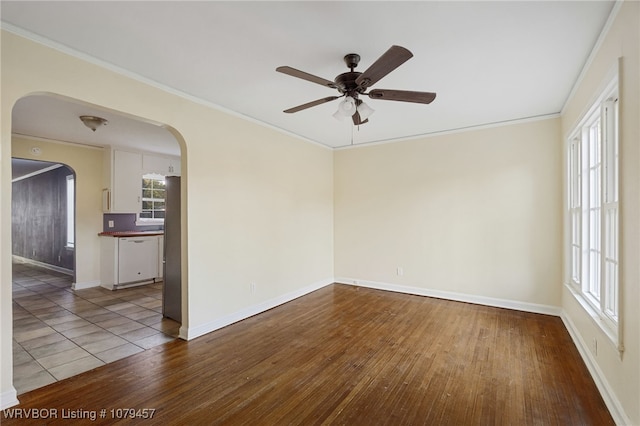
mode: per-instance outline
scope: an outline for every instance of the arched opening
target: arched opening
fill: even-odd
[[[19,189],[14,185],[12,200],[31,199],[50,202],[46,207],[33,207],[38,214],[47,211],[59,219],[64,215],[64,220],[40,229],[24,220],[18,227],[27,233],[13,242],[25,247],[21,260],[16,257],[12,273],[14,280],[14,384],[19,394],[145,350],[178,337],[182,312],[168,319],[164,312],[163,247],[159,236],[150,246],[156,250],[155,273],[146,281],[132,279],[120,287],[105,281],[104,266],[108,258],[104,251],[105,241],[113,242],[117,237],[98,234],[133,231],[161,236],[165,223],[156,221],[146,222],[142,210],[109,209],[104,204],[103,195],[106,189],[114,197],[114,169],[108,168],[116,152],[127,153],[140,160],[139,174],[130,173],[134,178],[124,184],[138,189],[141,207],[143,199],[143,175],[150,172],[159,176],[180,174],[182,151],[177,138],[161,124],[56,95],[38,94],[22,98],[14,105],[12,125],[12,153],[16,169],[29,164],[52,168],[39,176],[43,187],[34,192],[34,185],[27,185],[27,177]],[[71,253],[71,263],[56,251],[45,259],[38,257],[43,250],[30,248],[34,244],[50,246],[43,234],[54,233],[57,242],[64,240],[64,248]],[[102,116],[109,121],[107,125],[94,131],[86,127],[79,119],[80,115]],[[52,201],[53,174],[62,176],[60,193],[65,196]],[[161,206],[156,190],[153,200],[156,215],[160,217]],[[178,297],[186,284],[178,281]],[[66,222],[71,216],[76,225],[71,227]],[[16,206],[15,214],[19,217],[22,207]],[[68,209],[68,202],[75,203],[76,209]],[[70,200],[70,186],[75,189]],[[162,170],[169,163],[171,169]]]
[[[66,164],[18,158],[12,158],[12,254],[15,262],[28,263],[75,277],[75,171]]]

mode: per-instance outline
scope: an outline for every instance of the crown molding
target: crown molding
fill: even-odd
[[[80,60],[84,61],[165,92],[189,101],[224,113],[281,133],[326,149],[332,149],[332,147],[257,119],[214,103],[163,84],[111,63],[97,58],[46,38],[3,21],[0,21],[0,29],[10,32],[18,36],[52,49]]]

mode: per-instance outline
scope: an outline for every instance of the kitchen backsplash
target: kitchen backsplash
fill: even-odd
[[[148,231],[163,230],[163,225],[141,226],[136,226],[136,214],[103,214],[103,232],[130,231]],[[109,227],[109,221],[113,221],[113,227]]]

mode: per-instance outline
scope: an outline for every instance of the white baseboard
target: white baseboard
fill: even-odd
[[[183,340],[188,340],[188,335],[189,331],[188,327],[182,326],[179,328],[178,337]]]
[[[69,269],[46,263],[27,258],[16,255],[12,255],[12,259],[14,262],[31,264],[37,266],[54,271],[66,274],[66,275],[74,276],[74,271]]]
[[[76,282],[72,284],[72,289],[75,290],[80,290],[90,288],[99,287],[101,283],[98,279],[94,281],[80,282]]]
[[[617,425],[630,425],[632,424],[610,386],[605,376],[602,372],[587,345],[570,317],[563,310],[561,318],[573,341],[588,369],[602,397],[614,420]]]
[[[333,283],[334,279],[326,279],[302,288],[249,307],[210,322],[185,329],[181,326],[180,333],[180,337],[186,340],[190,340],[219,329],[234,323],[266,311],[275,307],[293,300],[324,287]]]
[[[456,301],[509,309],[556,316],[561,316],[561,309],[555,306],[539,304],[473,295],[436,290],[370,281],[341,277],[337,277],[335,282],[338,283],[396,292]]]
[[[17,393],[16,388],[12,387],[8,390],[0,393],[0,411],[19,404],[17,397]]]

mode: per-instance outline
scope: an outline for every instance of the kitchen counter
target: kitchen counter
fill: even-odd
[[[153,236],[164,235],[164,231],[160,230],[153,231],[110,231],[102,232],[97,235],[101,236],[112,237],[118,238],[123,237],[132,237],[149,236]]]

